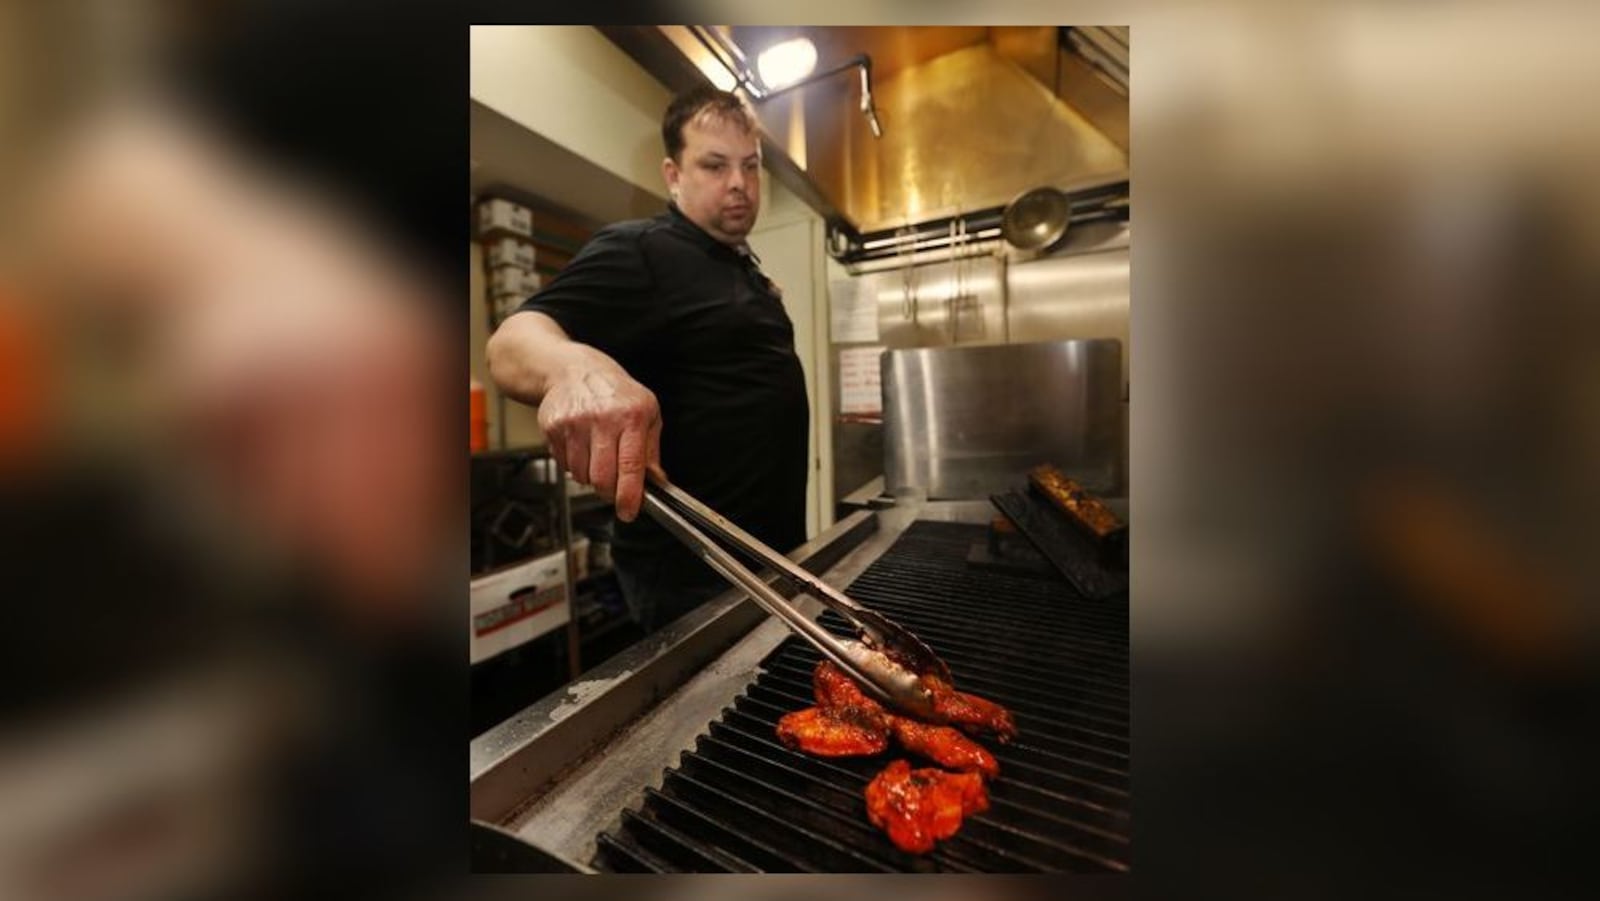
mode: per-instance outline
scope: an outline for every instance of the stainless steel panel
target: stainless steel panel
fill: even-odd
[[[1126,240],[1113,240],[1118,236],[1080,235],[1086,252],[1068,252],[1009,266],[1007,306],[1009,335],[1013,342],[1033,342],[1052,340],[1114,338],[1128,346],[1130,301],[1130,254]],[[1122,356],[1122,381],[1126,387],[1128,352]]]
[[[834,501],[838,502],[875,478],[881,479],[883,472],[883,432],[881,424],[838,420],[834,422],[832,430],[834,462]]]
[[[1028,469],[1043,462],[1055,463],[1091,491],[1116,492],[1121,482],[1123,407],[1121,401],[1121,344],[1116,340],[1099,339],[996,346],[908,349],[888,351],[883,359],[886,489],[922,488],[929,498],[981,498],[1016,486]]]
[[[911,268],[909,283],[905,269],[887,268],[856,276],[863,296],[875,298],[879,312],[880,343],[892,349],[1029,343],[1077,339],[1114,339],[1121,342],[1119,395],[1124,402],[1119,418],[1116,485],[1104,489],[1118,494],[1126,490],[1130,261],[1130,232],[1127,223],[1094,223],[1072,228],[1060,250],[1041,258],[1018,254],[1009,259],[988,254],[952,263],[945,259]],[[836,496],[850,492],[865,479],[884,471],[883,440],[878,426],[835,423],[834,438]],[[950,327],[951,296],[956,292],[953,266],[963,267],[963,292],[974,296],[960,305],[954,333]],[[838,385],[838,346],[829,355]]]
[[[877,298],[881,343],[892,348],[1004,343],[1006,339],[1002,260],[993,256],[979,256],[880,272],[862,277],[861,290]]]
[[[1128,225],[1121,223],[1093,223],[1070,230],[1063,248],[1047,256],[1031,258],[1019,253],[1010,263],[1002,256],[989,255],[883,270],[857,276],[864,296],[877,298],[881,343],[892,348],[947,346],[954,344],[1024,343],[1077,338],[1115,338],[1127,345],[1130,289],[1130,242]],[[966,299],[955,303],[952,298],[969,295]]]

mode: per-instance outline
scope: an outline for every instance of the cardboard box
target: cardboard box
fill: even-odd
[[[567,578],[567,551],[557,551],[470,581],[471,614],[469,623],[470,661],[475,664],[565,625],[571,616]]]
[[[539,275],[531,270],[516,266],[499,266],[490,271],[488,291],[491,297],[498,297],[502,295],[517,295],[523,299],[539,290],[542,285],[542,280]]]
[[[507,235],[485,242],[485,266],[490,270],[504,266],[514,266],[531,271],[535,269],[537,257],[536,249],[533,243],[511,235]]]
[[[589,574],[590,552],[590,539],[585,536],[577,536],[571,543],[569,550],[572,561],[573,573],[573,579],[578,580],[586,579]]]
[[[490,198],[479,203],[477,211],[478,235],[486,236],[507,233],[531,238],[533,231],[533,219],[531,210],[519,204],[499,198]]]

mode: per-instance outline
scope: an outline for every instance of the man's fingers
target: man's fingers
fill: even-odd
[[[588,475],[599,496],[607,500],[613,499],[616,491],[617,469],[617,436],[608,430],[596,429],[590,434],[589,460]]]
[[[662,423],[660,417],[656,416],[651,421],[646,434],[645,449],[647,468],[665,481],[665,474],[661,464],[660,455],[660,441],[662,429]]]
[[[566,472],[568,469],[566,461],[566,443],[564,439],[561,440],[549,440],[548,449],[557,467],[558,472]]]
[[[589,466],[590,460],[589,440],[590,436],[588,430],[583,428],[572,428],[568,434],[566,444],[566,462],[573,479],[581,484],[590,484]]]
[[[618,446],[617,465],[616,500],[617,515],[621,520],[631,522],[637,517],[642,503],[646,457],[647,431],[636,428],[629,428],[622,433]]]
[[[653,394],[625,378],[618,384],[602,379],[589,379],[552,390],[542,403],[540,424],[549,439],[553,453],[577,483],[593,485],[600,496],[615,503],[618,517],[625,522],[636,519],[642,504],[646,469],[659,470],[660,417]]]

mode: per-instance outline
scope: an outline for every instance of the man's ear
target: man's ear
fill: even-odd
[[[676,162],[669,156],[663,158],[661,166],[662,168],[662,174],[670,193],[675,194],[680,174],[680,170]]]

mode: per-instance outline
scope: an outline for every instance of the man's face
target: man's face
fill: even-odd
[[[721,242],[739,244],[753,228],[759,211],[761,160],[759,140],[753,130],[748,132],[728,118],[701,114],[686,124],[683,130],[685,144],[681,154],[681,163],[668,157],[663,163],[663,172],[679,208],[692,221]]]

